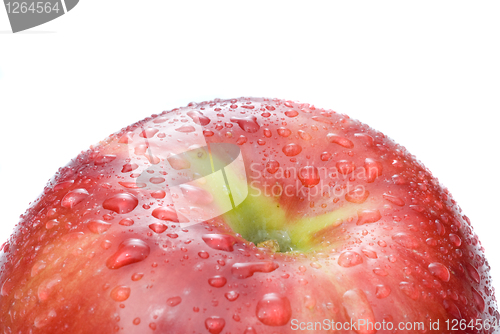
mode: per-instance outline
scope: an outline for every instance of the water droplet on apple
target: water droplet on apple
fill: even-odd
[[[177,156],[171,156],[167,158],[167,160],[173,169],[178,170],[188,169],[192,166],[191,165],[190,161],[182,158],[183,157]]]
[[[206,259],[210,256],[209,255],[206,251],[200,251],[198,254],[200,258],[205,259]]]
[[[278,128],[277,132],[280,136],[285,137],[287,137],[291,135],[291,130],[288,129],[283,127],[279,127],[281,128]]]
[[[387,276],[388,274],[384,269],[380,268],[376,268],[374,269],[373,270],[373,271],[376,275],[381,276]]]
[[[285,145],[282,150],[285,155],[288,156],[295,156],[299,154],[302,150],[302,147],[299,145],[294,143],[290,143],[290,144]]]
[[[235,291],[230,291],[225,293],[225,296],[228,301],[234,301],[239,297],[239,293],[238,293]]]
[[[290,110],[285,111],[285,115],[288,117],[295,117],[299,114],[298,111],[292,109]]]
[[[354,146],[353,142],[351,140],[336,134],[330,133],[327,135],[327,139],[330,143],[334,143],[346,148],[353,148]]]
[[[476,268],[469,263],[467,262],[466,261],[465,266],[469,275],[476,283],[480,284],[481,280],[480,276]]]
[[[143,129],[143,130],[139,135],[140,137],[145,138],[150,138],[154,137],[155,134],[159,132],[159,130],[158,129],[149,127],[150,128]]]
[[[131,277],[132,281],[138,281],[145,275],[142,273],[134,273]]]
[[[338,264],[343,267],[351,267],[363,263],[363,259],[362,259],[361,255],[353,251],[345,251],[340,254],[340,255],[338,259]]]
[[[331,154],[328,152],[323,152],[320,157],[321,160],[323,161],[327,161],[331,158]]]
[[[310,188],[315,186],[316,185],[320,182],[320,177],[318,169],[314,166],[307,166],[303,167],[299,170],[298,177],[303,185]]]
[[[376,292],[375,294],[377,298],[381,299],[387,297],[391,292],[391,288],[385,285],[381,284],[376,286]]]
[[[106,266],[111,269],[118,269],[124,266],[132,264],[138,262],[142,261],[146,259],[150,252],[150,247],[143,240],[131,238],[123,241],[119,246],[117,251],[110,257],[107,259]]]
[[[134,325],[139,325],[141,321],[142,320],[138,317],[134,319],[133,322]]]
[[[367,257],[373,259],[374,259],[378,258],[377,253],[375,251],[366,249],[362,249],[362,253]]]
[[[158,207],[152,211],[152,216],[158,219],[162,220],[175,222],[179,222],[177,213],[175,209],[171,207]]]
[[[175,297],[168,298],[167,301],[167,305],[171,306],[172,307],[179,305],[182,301],[182,298],[179,296],[173,296]]]
[[[369,334],[377,333],[375,329],[369,325],[375,323],[375,317],[371,306],[365,294],[362,290],[355,288],[344,293],[342,300],[343,305],[348,318],[353,323],[362,324],[357,327],[357,333]]]
[[[476,305],[478,309],[478,311],[483,312],[485,308],[485,303],[483,298],[479,292],[476,290],[477,289],[471,288],[473,296],[474,302]]]
[[[370,158],[366,158],[364,163],[365,171],[367,179],[367,182],[370,183],[374,182],[376,178],[382,174],[382,165],[381,163]]]
[[[153,223],[149,225],[149,228],[155,232],[156,233],[160,234],[164,232],[168,227],[168,226],[162,223]]]
[[[31,270],[31,277],[34,277],[41,271],[45,268],[46,268],[46,262],[42,260],[38,260],[33,266]]]
[[[264,295],[262,299],[260,299],[256,307],[256,315],[259,320],[264,324],[270,326],[283,326],[287,324],[291,317],[292,313],[292,309],[289,301],[287,297],[280,295],[276,293],[269,293]]]
[[[227,280],[225,277],[221,276],[215,276],[208,279],[209,286],[210,285],[217,288],[223,287],[227,282]]]
[[[62,277],[58,274],[55,274],[53,277],[46,279],[39,285],[37,293],[40,301],[45,301],[49,299],[50,295],[56,286],[62,281]]]
[[[109,154],[107,155],[101,155],[95,158],[94,163],[96,165],[103,165],[116,159],[116,155],[113,155]]]
[[[402,232],[392,235],[392,239],[397,243],[402,246],[406,248],[413,249],[415,249],[419,247],[419,243],[417,239],[414,238],[414,237],[403,232]]]
[[[460,246],[462,242],[460,237],[457,235],[452,233],[450,234],[449,235],[449,239],[452,244],[457,247],[459,247]]]
[[[208,318],[205,321],[205,326],[209,333],[214,334],[220,334],[225,326],[225,321],[222,317],[213,316]]]
[[[357,211],[358,219],[356,223],[356,225],[361,225],[365,224],[374,223],[380,220],[382,216],[381,215],[380,211],[376,209],[362,209]]]
[[[112,299],[119,302],[127,300],[129,298],[131,291],[131,290],[128,286],[120,285],[121,286],[117,286],[111,290],[110,295]]]
[[[247,137],[246,137],[243,135],[242,135],[237,139],[236,144],[238,145],[242,145],[247,142]]]
[[[280,166],[279,162],[275,160],[270,160],[266,165],[266,169],[269,173],[273,174],[277,172]]]
[[[304,140],[311,140],[312,138],[312,136],[308,133],[302,130],[299,130],[298,133],[301,139],[302,138]]]
[[[91,220],[87,222],[87,226],[89,230],[93,233],[97,234],[101,234],[105,232],[111,227],[111,223],[101,220]]]
[[[247,327],[244,332],[243,334],[257,334],[257,333],[253,327]]]
[[[445,282],[448,282],[450,278],[450,273],[448,268],[444,265],[438,262],[435,262],[428,265],[428,268],[432,275],[436,276],[437,277],[441,280]]]
[[[347,175],[353,172],[356,168],[354,162],[346,160],[340,160],[336,163],[336,167],[339,173],[340,173],[343,175]]]
[[[109,210],[113,211],[120,214],[128,213],[135,209],[138,204],[138,199],[133,195],[129,193],[120,193],[106,199],[103,203],[103,208]]]
[[[34,326],[37,328],[41,328],[47,325],[51,322],[52,319],[57,317],[57,314],[55,310],[53,309],[50,310],[45,312],[35,318],[34,322]]]
[[[268,273],[274,271],[279,267],[278,263],[271,261],[263,261],[261,262],[235,263],[231,269],[232,275],[237,278],[242,279],[250,277],[256,272]]]
[[[194,132],[196,131],[195,127],[190,125],[184,125],[174,130],[183,133],[187,133]]]
[[[349,202],[359,204],[363,203],[368,197],[370,193],[366,190],[364,186],[360,185],[358,185],[352,190],[347,193],[346,192],[345,199]]]
[[[63,198],[61,201],[61,206],[67,208],[71,209],[78,204],[84,200],[89,194],[86,189],[80,188],[81,189],[76,189],[68,192]]]
[[[419,295],[419,293],[414,284],[415,283],[402,281],[402,282],[399,283],[399,287],[402,292],[409,297],[414,300],[417,300]]]
[[[257,122],[257,118],[253,115],[251,116],[239,118],[240,117],[234,117],[229,120],[236,123],[240,126],[241,130],[242,129],[246,132],[250,133],[254,133],[258,131],[260,129],[260,125]]]
[[[184,184],[179,186],[185,198],[189,199],[190,203],[197,205],[205,205],[209,204],[213,202],[213,198],[211,194],[207,191],[201,188],[192,185],[186,184]]]
[[[204,116],[201,112],[194,110],[190,110],[192,111],[187,112],[187,115],[192,118],[195,123],[200,125],[204,126],[209,124],[211,120],[206,116]]]
[[[396,205],[400,206],[404,206],[405,204],[404,200],[399,197],[389,194],[385,193],[383,194],[383,198]]]
[[[231,252],[233,251],[233,245],[237,242],[236,238],[230,235],[222,234],[206,234],[202,236],[202,238],[207,245],[212,248],[217,250],[221,250]]]
[[[131,226],[135,223],[134,222],[132,219],[128,218],[125,218],[121,220],[120,220],[119,224],[123,226]]]
[[[272,136],[272,132],[267,128],[264,128],[263,131],[263,133],[266,138],[270,138]]]

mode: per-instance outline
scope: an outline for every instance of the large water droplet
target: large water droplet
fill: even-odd
[[[253,276],[254,273],[258,272],[267,273],[271,272],[275,270],[279,267],[278,263],[271,261],[264,261],[260,262],[236,263],[231,268],[232,275],[237,278],[242,279],[247,278]]]
[[[374,182],[376,178],[382,174],[382,165],[381,163],[370,158],[366,158],[364,164],[367,181],[369,183],[370,183]]]
[[[228,301],[234,301],[239,297],[239,293],[238,293],[235,291],[230,291],[225,293],[225,296]]]
[[[389,194],[385,193],[383,194],[383,198],[396,205],[400,206],[404,206],[405,204],[404,200],[399,197]]]
[[[148,227],[156,233],[160,234],[164,232],[168,227],[168,226],[162,223],[156,222],[158,223],[153,223],[148,226]]]
[[[109,154],[107,155],[101,155],[95,158],[94,163],[96,165],[103,165],[116,159],[116,155],[113,155]]]
[[[387,297],[391,292],[391,288],[385,285],[381,284],[376,286],[376,292],[375,294],[377,298],[381,299]]]
[[[39,285],[37,293],[40,300],[41,301],[45,301],[49,299],[50,295],[58,284],[62,281],[62,277],[58,274],[55,274],[53,277],[46,279]]]
[[[273,174],[277,172],[280,166],[279,162],[275,160],[270,160],[266,165],[266,170],[271,174]]]
[[[162,220],[175,222],[179,222],[177,213],[175,209],[171,207],[158,207],[152,211],[152,216],[158,219]]]
[[[168,298],[167,301],[167,305],[171,306],[172,307],[179,305],[182,301],[182,298],[179,296],[173,296],[175,297]]]
[[[127,300],[129,298],[131,291],[131,290],[128,286],[120,285],[121,286],[117,286],[111,290],[110,295],[112,299],[119,302]]]
[[[431,273],[432,274],[437,277],[441,280],[445,282],[448,282],[450,278],[450,273],[447,267],[442,264],[438,262],[434,262],[434,263],[429,264],[428,268]]]
[[[201,112],[193,110],[187,112],[187,115],[192,118],[195,123],[204,126],[209,124],[211,120],[206,116],[204,116]]]
[[[237,139],[236,144],[238,145],[242,145],[247,142],[247,137],[243,136],[245,135],[239,135],[241,136]]]
[[[194,132],[196,131],[195,127],[194,127],[190,125],[184,125],[174,130],[183,133],[187,133]]]
[[[376,209],[362,209],[357,211],[358,219],[356,223],[356,225],[361,225],[365,224],[374,223],[380,220],[382,216],[381,215],[380,211]]]
[[[53,309],[51,309],[51,310],[43,312],[43,313],[35,318],[34,322],[34,326],[37,328],[41,328],[49,324],[52,320],[52,319],[57,317],[57,314],[55,310]]]
[[[327,139],[330,143],[334,143],[346,148],[353,148],[354,146],[353,142],[351,140],[336,134],[330,133],[327,135]]]
[[[117,251],[110,257],[107,259],[106,266],[111,269],[117,269],[127,265],[142,261],[147,258],[150,252],[150,247],[143,240],[131,238],[123,241],[119,246]]]
[[[288,117],[295,117],[299,114],[298,111],[291,109],[293,110],[289,110],[285,111],[285,115]]]
[[[225,320],[222,318],[215,316],[214,316],[207,318],[205,321],[205,326],[208,331],[212,334],[220,334],[225,326]]]
[[[97,234],[101,234],[108,230],[111,226],[111,223],[101,220],[91,220],[87,222],[87,226],[89,230],[93,233]]]
[[[270,326],[283,326],[287,324],[291,317],[292,311],[289,299],[276,293],[269,293],[264,295],[262,299],[260,299],[256,307],[256,315],[259,320],[264,324]]]
[[[260,126],[257,122],[257,118],[256,117],[252,115],[253,116],[243,117],[233,117],[229,120],[232,122],[236,122],[240,127],[240,128],[249,133],[253,133],[257,132],[260,128]]]
[[[465,266],[469,275],[476,283],[480,284],[481,280],[480,276],[476,268],[469,263],[467,262],[466,261]]]
[[[155,134],[159,132],[159,130],[155,128],[146,128],[148,129],[144,129],[139,135],[140,137],[145,138],[150,138],[154,137]]]
[[[70,191],[65,195],[61,201],[61,206],[67,208],[71,209],[79,203],[83,201],[89,194],[86,189],[80,188],[81,189],[77,189]]]
[[[358,324],[356,331],[360,334],[373,334],[377,332],[371,324],[375,324],[375,317],[371,306],[365,294],[362,290],[355,288],[344,293],[342,300],[342,303],[346,312],[352,323]]]
[[[202,236],[203,241],[210,247],[217,250],[221,250],[231,252],[233,251],[233,245],[237,242],[236,238],[230,235],[222,234],[206,234]]]
[[[283,127],[279,127],[281,128],[278,128],[277,132],[280,136],[285,137],[287,137],[291,135],[291,130],[288,129]]]
[[[179,186],[185,198],[189,199],[190,204],[201,205],[205,205],[209,204],[213,202],[213,198],[211,194],[207,191],[201,188],[192,185],[186,184],[184,184]]]
[[[123,166],[121,172],[124,173],[126,173],[134,170],[138,168],[138,165],[134,163],[129,163],[124,165]]]
[[[320,176],[317,167],[313,166],[306,166],[304,167],[303,167],[299,170],[298,177],[303,185],[304,186],[310,188],[315,186],[316,185],[320,182]]]
[[[358,185],[352,190],[347,193],[346,192],[345,199],[348,201],[352,203],[360,204],[364,202],[368,197],[370,193],[366,190],[364,186],[360,185]]]
[[[295,156],[299,154],[302,150],[302,147],[299,145],[294,143],[290,143],[290,144],[285,145],[282,150],[285,155],[288,156]]]
[[[298,131],[300,138],[302,138],[304,140],[308,140],[312,139],[312,136],[308,133],[302,130],[300,130]]]
[[[178,170],[189,169],[191,166],[191,164],[189,160],[181,158],[180,156],[170,156],[172,157],[168,157],[167,160],[173,169]]]
[[[474,302],[475,303],[477,307],[479,312],[483,312],[485,308],[485,303],[483,298],[479,292],[476,289],[472,288],[471,288],[473,296]]]
[[[113,211],[120,214],[128,213],[135,209],[139,202],[137,198],[133,195],[129,193],[120,193],[106,199],[103,203],[103,208],[109,210]]]
[[[345,251],[340,254],[340,255],[338,259],[338,264],[343,267],[351,267],[363,263],[363,259],[362,259],[361,255],[356,252],[352,251]]]
[[[461,245],[462,241],[460,237],[457,235],[452,233],[450,234],[449,235],[449,239],[452,244],[457,247],[459,247]]]
[[[225,277],[221,276],[215,276],[208,279],[208,283],[212,286],[218,288],[222,287],[227,283],[227,279]]]

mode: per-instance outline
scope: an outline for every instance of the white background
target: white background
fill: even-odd
[[[347,114],[383,132],[417,156],[451,192],[473,224],[492,267],[496,286],[500,288],[500,171],[498,117],[500,110],[500,3],[496,1],[307,1],[300,2],[286,1],[206,1],[194,2],[168,1],[82,0],[72,11],[60,18],[22,33],[12,34],[5,9],[0,7],[0,228],[0,244],[6,241],[20,215],[39,194],[50,177],[79,152],[125,126],[152,114],[202,100],[246,96],[262,96],[298,100]]]

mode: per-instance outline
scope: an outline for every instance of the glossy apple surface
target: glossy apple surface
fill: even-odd
[[[344,333],[429,333],[494,333],[499,317],[485,253],[467,218],[449,194],[416,158],[378,131],[337,112],[295,102],[260,98],[244,98],[196,103],[153,116],[121,130],[83,153],[59,170],[41,196],[23,216],[13,236],[0,249],[0,332],[5,333],[280,333],[313,333],[333,331]]]

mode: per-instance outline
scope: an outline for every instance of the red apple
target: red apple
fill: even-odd
[[[264,98],[244,98],[200,103],[154,115],[120,131],[80,155],[58,171],[38,199],[22,217],[14,234],[0,250],[0,333],[258,333],[318,333],[322,332],[355,333],[494,333],[498,325],[499,315],[485,254],[470,223],[450,195],[414,156],[379,132],[347,116],[307,104]]]

